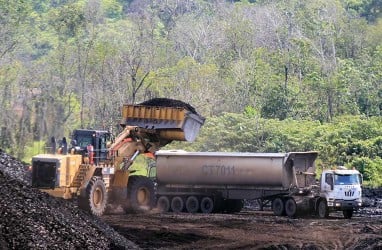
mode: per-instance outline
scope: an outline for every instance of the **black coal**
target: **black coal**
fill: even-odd
[[[148,100],[141,103],[139,105],[155,106],[166,107],[179,107],[184,108],[195,114],[197,114],[197,113],[194,107],[189,104],[179,100],[177,100],[166,98],[155,98]]]
[[[26,165],[19,162],[14,158],[0,150],[0,249],[113,249],[138,249],[136,245],[117,233],[117,232],[99,219],[77,208],[74,202],[53,197],[30,186],[30,182],[29,175],[25,173]]]

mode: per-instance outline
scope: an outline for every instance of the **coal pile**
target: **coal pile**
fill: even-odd
[[[139,105],[153,106],[166,107],[179,107],[184,108],[195,114],[197,114],[197,113],[194,107],[189,104],[179,100],[177,100],[166,98],[155,98],[148,100],[141,103]]]
[[[19,179],[23,176],[24,165],[17,162],[17,160],[2,152],[0,162],[0,249],[112,249],[138,249],[136,245],[120,235],[110,227],[99,219],[77,208],[75,203],[58,198],[53,197],[34,188],[30,187],[27,180]]]
[[[382,216],[382,187],[378,188],[371,188],[363,187],[362,190],[362,198],[363,206],[356,212],[361,216],[374,217],[379,216],[377,217]]]
[[[26,184],[30,184],[31,182],[31,173],[29,170],[29,165],[25,163],[23,163],[19,161],[15,158],[7,154],[2,150],[0,148],[0,170],[9,175],[13,178],[15,178],[22,182]]]

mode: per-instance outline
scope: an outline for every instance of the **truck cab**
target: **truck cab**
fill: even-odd
[[[343,167],[338,167],[340,168],[329,170],[323,170],[321,177],[320,199],[318,205],[318,213],[320,217],[327,217],[330,210],[331,211],[343,211],[344,217],[347,218],[351,218],[354,210],[359,208],[362,204],[362,191],[361,187],[362,181],[362,175],[356,170],[349,170]]]

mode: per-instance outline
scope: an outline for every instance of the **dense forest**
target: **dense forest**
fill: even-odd
[[[382,185],[382,0],[244,0],[240,1],[204,0],[0,0],[0,147],[19,158],[25,159],[41,149],[47,138],[68,136],[74,128],[90,128],[107,129],[117,133],[122,103],[138,103],[154,97],[167,97],[191,103],[207,120],[195,144],[176,143],[169,146],[192,150],[219,151],[283,152],[287,151],[320,150],[319,166],[342,165],[359,168],[371,185]]]

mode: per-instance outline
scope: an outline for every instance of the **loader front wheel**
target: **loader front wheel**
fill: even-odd
[[[79,196],[78,204],[80,208],[93,214],[93,215],[100,216],[103,214],[106,208],[107,198],[107,194],[105,184],[102,179],[102,178],[97,176],[93,176],[90,180],[83,195]]]
[[[124,210],[131,210],[136,211],[147,210],[152,209],[155,205],[154,183],[146,176],[130,176],[128,182],[127,188],[127,192],[128,206]]]

